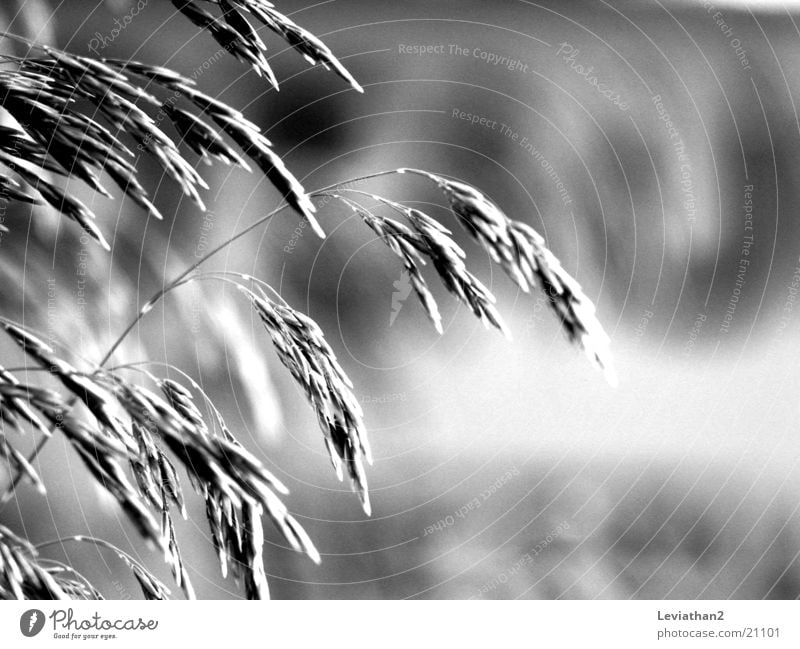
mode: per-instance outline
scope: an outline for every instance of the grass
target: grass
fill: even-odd
[[[70,177],[109,197],[111,193],[99,178],[104,174],[152,217],[163,218],[139,179],[133,148],[155,157],[164,173],[203,211],[207,184],[181,150],[187,148],[202,158],[250,169],[250,162],[274,184],[286,201],[217,246],[170,280],[143,306],[99,360],[81,358],[81,350],[73,350],[74,363],[30,327],[2,317],[2,328],[26,355],[26,366],[0,371],[0,454],[6,459],[13,478],[3,497],[12,499],[23,480],[45,492],[46,482],[32,462],[55,432],[65,438],[82,459],[89,474],[111,494],[144,539],[163,553],[176,583],[190,599],[194,594],[176,536],[173,515],[187,516],[179,466],[205,505],[206,517],[223,574],[232,573],[248,598],[266,598],[269,593],[264,567],[262,518],[266,516],[294,549],[319,563],[320,553],[281,499],[289,490],[241,445],[210,398],[179,368],[165,364],[166,376],[155,375],[144,362],[109,366],[121,344],[147,314],[175,289],[199,281],[233,284],[261,320],[278,358],[302,389],[318,419],[334,469],[341,480],[347,476],[367,515],[371,514],[366,466],[371,460],[366,425],[351,382],[316,322],[286,303],[270,285],[250,275],[199,270],[204,263],[284,210],[293,209],[321,236],[325,236],[311,197],[331,197],[351,208],[403,264],[426,313],[441,334],[441,316],[421,268],[429,262],[447,290],[486,325],[509,335],[491,292],[467,269],[466,254],[445,226],[419,210],[352,186],[380,176],[409,173],[439,186],[460,223],[524,292],[536,286],[544,291],[567,336],[585,349],[590,359],[614,382],[607,337],[595,317],[593,306],[532,228],[509,218],[478,189],[439,174],[410,168],[383,171],[307,192],[275,152],[269,140],[241,112],[200,91],[192,81],[168,69],[132,61],[88,58],[5,34],[30,48],[26,56],[4,56],[0,79],[3,107],[17,122],[0,130],[0,199],[51,205],[108,251],[113,248],[92,210],[59,185]],[[277,88],[277,80],[264,55],[266,47],[253,22],[267,26],[310,62],[333,70],[359,93],[363,89],[322,42],[262,0],[217,0],[215,15],[193,1],[173,0],[176,9]],[[0,596],[18,598],[98,598],[101,594],[74,569],[41,559],[38,546],[0,527]],[[146,598],[165,599],[170,591],[141,563],[101,539],[82,535],[46,542],[48,546],[82,541],[112,551],[133,572]],[[16,450],[9,437],[32,430],[41,437],[28,457]],[[55,382],[55,389],[29,382],[34,367]],[[167,135],[147,110],[167,117],[178,137]]]

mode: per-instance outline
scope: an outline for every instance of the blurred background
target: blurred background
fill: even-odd
[[[285,501],[324,554],[321,567],[290,551],[271,529],[265,554],[274,598],[795,598],[800,596],[800,402],[800,338],[795,300],[800,284],[800,163],[800,14],[797,2],[532,2],[335,0],[313,3],[282,0],[277,7],[324,40],[366,89],[361,96],[266,33],[269,57],[282,85],[278,94],[160,0],[55,3],[16,0],[2,4],[0,21],[10,29],[82,54],[135,59],[176,68],[259,124],[307,190],[401,165],[445,174],[479,186],[510,216],[534,226],[595,303],[611,342],[621,384],[612,389],[567,340],[541,294],[524,295],[493,270],[486,255],[460,231],[442,196],[420,179],[390,176],[363,183],[363,188],[420,207],[453,229],[474,273],[490,286],[515,337],[512,343],[485,329],[431,278],[446,329],[440,338],[405,285],[401,266],[364,225],[334,203],[319,206],[328,238],[319,240],[288,211],[222,254],[208,266],[250,273],[271,282],[291,304],[318,320],[362,400],[376,461],[369,472],[374,515],[365,517],[354,494],[335,480],[312,411],[270,350],[269,340],[241,301],[224,285],[189,286],[151,313],[117,356],[119,363],[146,358],[183,367],[216,399],[233,431],[292,489]],[[38,328],[75,359],[96,360],[165,279],[278,204],[279,197],[265,178],[217,165],[201,170],[210,187],[204,216],[144,157],[139,165],[165,221],[156,223],[127,201],[108,201],[76,186],[97,213],[115,252],[109,257],[54,214],[7,208],[0,250],[2,313]],[[57,438],[40,457],[48,497],[24,485],[0,513],[0,521],[38,541],[87,532],[114,541],[170,581],[157,553],[148,553],[110,500],[89,482],[78,458]],[[220,577],[199,501],[178,533],[200,598],[240,598],[236,584]],[[51,554],[79,566],[109,598],[138,597],[137,586],[113,557],[74,545]],[[81,285],[80,264],[88,260],[96,281]],[[5,339],[0,344],[3,359],[20,358]]]

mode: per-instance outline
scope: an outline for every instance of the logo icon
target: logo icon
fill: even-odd
[[[392,310],[390,316],[390,328],[393,324],[403,306],[405,301],[411,293],[412,285],[409,273],[404,269],[399,279],[393,283],[395,290],[392,295]]]
[[[27,637],[32,637],[40,633],[44,626],[45,622],[45,616],[43,612],[37,609],[31,609],[26,611],[21,615],[20,622],[20,629],[23,635]]]

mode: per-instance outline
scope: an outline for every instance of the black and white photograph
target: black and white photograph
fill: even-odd
[[[389,602],[379,615],[407,616],[412,599],[433,616],[475,618],[474,641],[418,636],[417,643],[471,647],[502,644],[488,607],[547,621],[552,610],[629,613],[639,640],[614,638],[616,622],[586,635],[606,646],[752,642],[752,646],[798,646],[797,608],[784,606],[800,598],[800,2],[763,0],[1,0],[0,5],[0,600],[0,636],[15,646],[112,640],[118,647],[168,641],[171,612],[193,627],[186,639],[229,638],[207,616],[202,600],[217,601],[222,617],[246,611],[254,639],[289,609],[297,645],[327,624],[341,646],[373,646],[358,628],[374,601]],[[313,624],[319,600],[349,604]],[[197,600],[190,608],[141,600]],[[518,644],[550,643],[530,630]]]

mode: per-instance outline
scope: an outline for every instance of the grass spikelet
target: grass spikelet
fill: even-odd
[[[258,74],[266,77],[275,89],[279,90],[278,83],[264,55],[267,48],[257,32],[243,14],[247,13],[277,34],[312,65],[320,65],[328,70],[332,70],[358,92],[363,93],[363,89],[345,67],[322,41],[310,32],[276,10],[273,4],[264,0],[209,0],[208,4],[216,4],[220,11],[219,18],[199,6],[195,0],[171,0],[173,5],[197,26],[209,32],[220,45],[238,59],[250,65]]]
[[[73,541],[93,544],[100,548],[110,550],[130,569],[147,600],[167,600],[170,596],[170,589],[147,569],[144,565],[116,546],[101,539],[79,535],[58,540],[47,544],[61,544],[65,541]]]
[[[0,382],[0,394],[4,400],[9,401],[20,398],[24,395],[30,408],[52,428],[60,430],[67,438],[98,483],[112,494],[146,540],[162,547],[162,540],[156,523],[145,504],[125,474],[122,463],[132,457],[129,447],[105,428],[96,428],[69,415],[71,406],[56,392],[25,385]]]
[[[62,410],[60,420],[57,416],[52,419],[53,426],[61,429],[80,456],[97,482],[112,494],[145,539],[160,548],[164,549],[164,541],[156,522],[134,486],[130,483],[121,461],[130,459],[128,455],[123,453],[121,448],[110,443],[108,438],[92,427],[64,415]]]
[[[94,222],[95,215],[84,203],[66,193],[61,189],[42,178],[17,166],[16,170],[31,186],[35,188],[46,202],[66,217],[76,222],[87,234],[101,245],[106,251],[110,251],[111,247],[99,228]]]
[[[192,388],[142,369],[148,361],[106,367],[142,318],[172,290],[199,279],[231,283],[246,295],[270,337],[279,359],[306,394],[323,432],[323,440],[339,480],[347,478],[368,516],[371,512],[365,465],[372,460],[362,413],[351,383],[315,320],[291,308],[266,282],[235,271],[198,272],[201,264],[291,206],[323,237],[311,198],[257,126],[237,110],[197,89],[195,82],[167,68],[131,61],[89,58],[3,34],[30,47],[27,56],[0,55],[0,104],[17,122],[0,128],[0,200],[50,205],[110,250],[91,210],[61,185],[75,178],[95,192],[113,198],[101,180],[108,176],[129,198],[156,218],[161,218],[138,175],[132,143],[155,158],[162,169],[200,209],[204,209],[201,193],[209,187],[181,151],[187,147],[208,164],[218,161],[251,170],[247,160],[265,174],[285,201],[208,251],[148,300],[97,364],[82,372],[27,329],[0,318],[0,326],[55,384],[57,391],[27,384],[27,367],[0,371],[0,457],[14,477],[0,498],[7,502],[23,477],[43,493],[44,486],[32,462],[54,431],[60,433],[85,464],[91,478],[106,489],[149,545],[160,549],[176,583],[190,600],[196,596],[179,545],[173,511],[188,516],[181,480],[184,471],[203,503],[222,574],[231,574],[249,599],[270,596],[264,561],[264,515],[292,548],[319,563],[321,554],[280,497],[289,491],[233,434],[209,396],[187,374],[167,363],[159,364],[184,377]],[[466,255],[447,228],[418,209],[349,187],[350,183],[398,173],[414,173],[438,185],[465,230],[524,292],[537,285],[545,292],[565,331],[613,381],[608,339],[596,319],[594,306],[531,227],[508,218],[488,197],[475,188],[420,169],[381,171],[317,190],[310,195],[335,197],[353,210],[401,262],[433,326],[442,334],[442,315],[421,271],[429,260],[447,290],[488,326],[509,335],[489,290],[466,268]],[[333,70],[359,92],[364,90],[324,43],[264,0],[171,0],[178,11],[278,89],[277,79],[267,60],[262,25],[278,35],[311,64]],[[102,599],[102,595],[79,573],[61,562],[39,557],[41,548],[74,540],[112,551],[131,571],[147,599],[168,599],[171,591],[141,563],[109,542],[85,535],[34,545],[0,525],[0,599],[51,598]],[[30,456],[23,455],[11,444],[10,433],[42,432]],[[362,195],[378,204],[365,206],[348,197]],[[239,360],[256,350],[240,346]],[[129,380],[132,370],[151,382]],[[386,207],[396,212],[394,219],[379,214]],[[222,327],[225,335],[236,338],[235,329]],[[14,375],[26,371],[24,384]],[[250,370],[263,366],[240,362]],[[202,412],[194,396],[204,399]]]
[[[47,437],[51,436],[51,431],[29,404],[31,398],[28,392],[21,388],[19,380],[0,365],[0,421],[20,432],[24,431],[21,423],[26,422]],[[57,396],[55,392],[48,397],[51,402]],[[39,387],[37,391],[43,391]]]
[[[222,13],[227,24],[221,21],[191,0],[172,0],[172,4],[195,25],[210,33],[219,45],[238,59],[250,65],[259,76],[266,76],[272,86],[278,90],[278,82],[264,55],[266,48],[263,42],[248,21],[228,3],[222,0],[216,4],[222,8]]]
[[[321,238],[325,238],[325,233],[315,216],[316,208],[300,183],[288,169],[282,160],[270,147],[268,141],[260,133],[243,131],[232,124],[228,123],[222,125],[223,130],[237,143],[246,155],[250,157],[278,190],[285,200],[304,217],[317,235]]]
[[[106,428],[116,440],[124,444],[129,448],[133,448],[128,434],[122,427],[114,412],[114,404],[110,394],[90,377],[80,373],[70,364],[56,356],[54,350],[32,334],[21,328],[9,323],[3,323],[4,328],[17,344],[43,368],[49,371],[76,397],[81,400],[102,427]]]
[[[141,494],[153,507],[161,512],[161,533],[166,543],[165,558],[173,574],[176,584],[183,589],[187,599],[195,599],[194,590],[188,576],[176,538],[174,524],[170,511],[170,506],[175,504],[183,518],[187,517],[182,491],[176,470],[172,463],[156,442],[148,428],[132,421],[131,429],[140,449],[138,456],[130,461]]]
[[[62,590],[69,598],[74,600],[95,601],[100,601],[105,599],[101,593],[89,582],[87,578],[73,568],[59,561],[43,558],[39,558],[39,564],[45,568],[58,584]]]
[[[319,554],[308,536],[274,492],[285,494],[289,491],[234,439],[218,409],[209,401],[222,437],[214,436],[196,405],[189,390],[173,380],[161,380],[158,384],[171,406],[203,434],[218,440],[228,452],[245,459],[227,458],[241,478],[247,471],[258,472],[264,484],[253,483],[243,488],[238,499],[217,485],[206,482],[199,488],[206,500],[206,508],[215,548],[218,554],[223,574],[227,573],[229,563],[233,565],[232,572],[244,585],[249,598],[263,598],[268,596],[262,556],[263,535],[261,520],[262,513],[266,513],[294,549],[305,554],[318,563],[320,559]]]
[[[212,118],[217,124],[241,149],[247,156],[251,158],[285,198],[290,205],[306,218],[317,235],[324,239],[325,234],[314,215],[316,208],[300,183],[288,169],[278,155],[272,151],[270,141],[261,134],[259,127],[247,120],[244,116],[205,94],[189,86],[184,86],[183,90],[191,101]]]
[[[354,89],[360,93],[364,92],[362,87],[334,55],[327,45],[307,30],[299,26],[286,16],[278,12],[270,3],[256,1],[236,0],[238,4],[248,9],[269,28],[280,35],[312,65],[321,65],[326,69],[332,69]]]
[[[69,390],[82,400],[105,432],[114,424],[116,434],[103,436],[92,427],[67,416],[70,407],[55,393],[44,390],[41,394],[25,386],[0,381],[0,398],[4,405],[27,393],[28,403],[39,411],[50,424],[61,429],[84,460],[94,477],[112,493],[144,535],[162,547],[177,582],[193,598],[193,591],[181,558],[168,508],[173,503],[184,513],[183,500],[175,468],[156,443],[158,439],[180,460],[211,508],[225,513],[226,525],[216,514],[211,520],[215,545],[225,548],[225,556],[246,560],[245,565],[254,566],[262,551],[255,553],[252,545],[241,546],[241,538],[261,538],[260,521],[253,521],[254,512],[267,514],[294,548],[319,562],[319,553],[275,493],[287,493],[287,488],[236,441],[216,411],[223,436],[214,435],[206,425],[188,390],[171,380],[157,381],[167,401],[145,388],[128,382],[112,372],[98,370],[91,376],[81,375],[33,335],[11,324],[4,324],[5,328],[27,353],[54,373]],[[266,593],[262,567],[255,573],[234,569],[251,594]],[[128,480],[120,462],[126,459],[132,464],[139,489],[135,489]],[[113,413],[115,403],[130,418],[130,433]],[[144,502],[161,511],[162,523],[159,531]],[[143,588],[150,587],[146,579]]]
[[[183,589],[187,599],[192,600],[196,599],[196,595],[183,560],[178,544],[175,532],[173,520],[169,513],[167,507],[162,510],[162,523],[161,521],[162,532],[167,540],[167,560],[175,581],[177,585]]]
[[[447,197],[454,213],[467,231],[489,254],[525,293],[537,284],[548,298],[550,306],[557,315],[570,341],[575,342],[583,348],[591,362],[604,372],[607,380],[613,387],[617,382],[609,347],[611,342],[596,317],[594,305],[583,292],[579,284],[562,267],[559,261],[545,245],[544,239],[532,228],[524,223],[510,219],[484,194],[472,186],[416,169],[399,169],[399,173],[411,173],[423,176],[435,182]]]
[[[36,471],[24,455],[14,448],[8,441],[4,433],[0,432],[0,457],[4,458],[12,475],[15,473],[28,479],[40,494],[44,495],[46,491],[44,484]]]
[[[241,291],[248,296],[271,338],[279,359],[303,389],[316,412],[332,463],[341,480],[346,472],[367,513],[371,512],[363,460],[372,463],[361,408],[352,392],[352,383],[341,367],[318,325],[311,319],[288,306],[274,302],[260,288],[258,294],[240,285]]]
[[[65,600],[70,598],[56,578],[38,559],[38,552],[32,544],[15,534],[5,526],[0,525],[0,599],[35,600]]]
[[[617,379],[610,350],[610,340],[596,316],[596,309],[592,302],[583,292],[580,285],[561,266],[559,261],[544,244],[543,238],[532,228],[521,222],[512,221],[509,229],[515,242],[515,248],[519,250],[548,298],[552,309],[556,312],[570,341],[578,343],[584,350],[588,358],[603,372],[609,385],[617,386]]]
[[[177,82],[172,82],[170,86],[183,95],[216,123],[240,148],[244,154],[251,158],[284,197],[289,204],[308,220],[317,235],[324,239],[325,234],[314,215],[316,211],[314,204],[307,195],[302,185],[285,165],[280,157],[272,150],[270,141],[261,133],[261,129],[238,111],[215,99],[195,88],[193,81],[182,78]],[[214,137],[213,130],[209,125],[188,113],[167,108],[168,113],[173,117],[176,126],[189,146],[201,146],[205,142],[211,142],[212,149],[206,149],[213,155],[236,160],[236,155],[221,140]],[[250,168],[245,164],[239,163],[245,169]]]
[[[209,187],[172,140],[138,104],[156,106],[168,115],[185,144],[208,161],[211,157],[249,169],[249,165],[214,129],[193,113],[172,104],[182,95],[206,112],[274,184],[286,201],[306,218],[320,237],[325,235],[314,216],[315,208],[301,185],[257,128],[238,112],[196,90],[192,81],[164,68],[139,63],[90,58],[29,43],[33,53],[27,57],[4,56],[1,61],[17,65],[17,70],[0,69],[0,97],[3,107],[15,117],[23,129],[0,127],[0,161],[40,194],[43,200],[77,223],[106,249],[111,249],[94,221],[93,211],[40,175],[44,169],[58,176],[77,178],[107,197],[112,196],[98,178],[104,171],[135,203],[157,218],[162,218],[138,179],[132,152],[112,131],[132,139],[141,151],[147,151],[200,209],[205,209],[200,191]],[[215,33],[224,33],[240,46],[234,52],[259,52],[263,43],[241,13],[230,3],[225,3],[227,19],[246,35],[213,18]],[[0,173],[0,199],[34,202],[37,198],[26,193],[12,177]],[[77,99],[91,102],[112,130],[76,109]],[[171,90],[173,95],[166,104],[157,95],[162,90]],[[262,53],[257,57],[259,70],[269,70]],[[135,81],[138,76],[147,79],[147,88]]]
[[[269,589],[264,569],[263,552],[264,538],[261,520],[261,510],[259,506],[248,502],[242,509],[242,526],[243,532],[240,552],[233,556],[234,566],[246,566],[246,570],[238,570],[244,575],[240,577],[244,582],[245,594],[248,599],[269,599]]]
[[[229,165],[237,165],[250,172],[250,168],[246,161],[227,145],[217,132],[196,116],[180,108],[176,108],[169,103],[165,103],[161,107],[169,117],[181,136],[183,142],[198,154],[206,158],[212,156]]]
[[[9,200],[34,204],[38,202],[36,198],[25,192],[20,185],[14,179],[0,176],[0,200],[9,201]]]
[[[408,273],[412,286],[428,316],[439,334],[443,333],[441,318],[437,303],[428,288],[420,267],[426,263],[419,250],[424,247],[416,234],[409,228],[396,220],[386,217],[377,216],[356,202],[337,194],[332,195],[343,202],[356,212],[362,219],[403,263],[404,267]]]
[[[158,445],[159,440],[181,461],[201,494],[206,498],[213,537],[223,562],[234,561],[233,573],[243,581],[248,595],[267,595],[261,548],[254,545],[263,537],[260,518],[262,512],[267,514],[293,547],[318,562],[319,554],[310,539],[274,492],[287,493],[287,488],[235,440],[216,410],[223,436],[216,435],[207,427],[188,390],[176,382],[168,380],[157,381],[168,401],[143,387],[130,383],[112,372],[99,370],[83,383],[75,384],[76,375],[43,343],[20,328],[6,324],[7,329],[31,356],[41,363],[54,363],[54,373],[77,394],[79,385],[89,386],[91,397],[83,401],[96,418],[106,420],[112,398],[130,420],[130,433],[121,427],[122,434],[131,436],[135,442],[126,439],[128,445],[68,415],[70,406],[55,393],[5,381],[0,382],[0,404],[12,403],[23,394],[27,394],[27,402],[53,426],[62,430],[87,465],[94,478],[106,487],[123,507],[145,537],[156,542],[163,550],[178,585],[193,599],[194,593],[179,551],[169,507],[172,503],[184,512],[183,498],[175,468]],[[132,568],[147,597],[163,598],[167,593],[134,563]],[[124,459],[130,462],[136,476],[138,490],[128,481],[121,463]],[[161,525],[159,530],[145,503],[161,511]]]
[[[471,310],[486,328],[492,326],[499,330],[508,340],[512,337],[495,305],[496,299],[489,289],[482,284],[479,279],[467,270],[465,262],[466,254],[451,237],[451,232],[437,221],[419,210],[373,194],[369,194],[373,199],[392,208],[405,216],[416,236],[417,248],[423,251],[430,260],[446,288]]]

